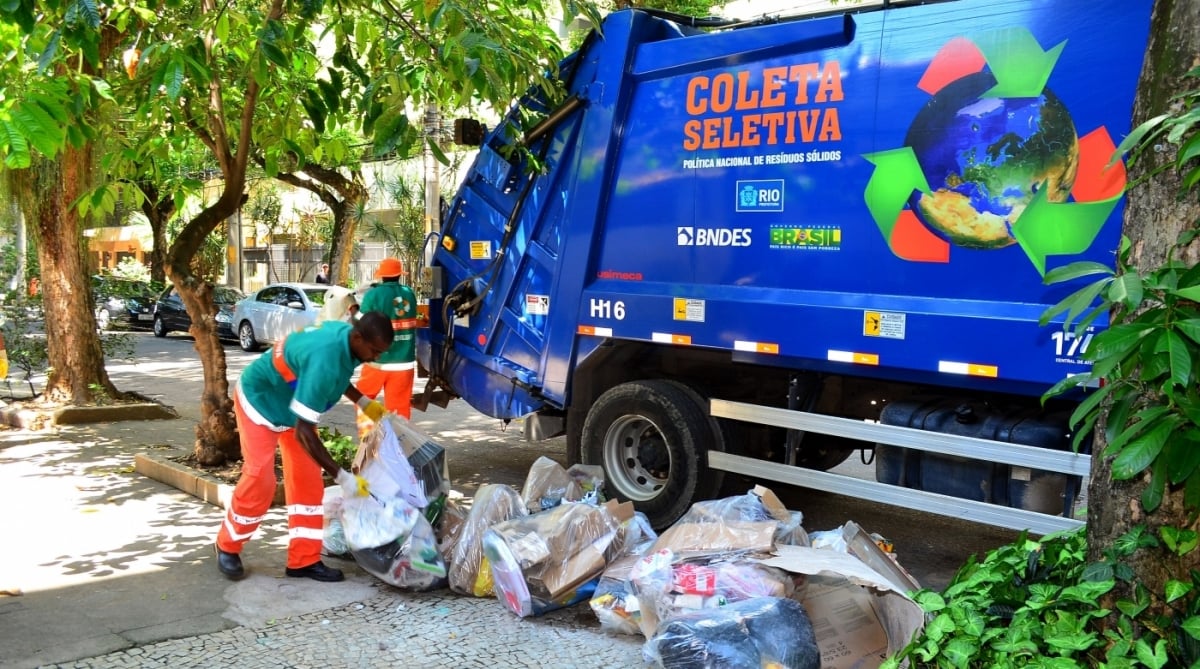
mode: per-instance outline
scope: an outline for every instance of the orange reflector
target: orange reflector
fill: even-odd
[[[779,354],[779,345],[774,343],[769,343],[735,340],[734,345],[734,350],[739,351],[772,354]]]
[[[827,351],[827,359],[831,361],[858,364],[875,365],[879,365],[879,358],[878,354],[855,352],[835,350],[831,349]]]
[[[654,332],[652,335],[652,341],[659,343],[664,343],[682,345],[689,345],[693,342],[689,335],[684,335],[665,333]]]
[[[946,361],[939,361],[938,366],[938,371],[944,373],[986,377],[995,378],[998,376],[998,366]]]

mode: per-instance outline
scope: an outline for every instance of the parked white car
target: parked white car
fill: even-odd
[[[291,333],[314,325],[321,308],[328,285],[311,283],[279,283],[269,285],[250,295],[236,304],[233,315],[233,322],[240,347],[245,351],[259,351],[265,344],[271,344]]]

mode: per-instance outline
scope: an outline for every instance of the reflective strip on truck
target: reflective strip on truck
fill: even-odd
[[[827,359],[831,361],[858,364],[875,365],[879,365],[879,357],[877,354],[843,351],[831,349],[827,351]]]
[[[583,335],[603,337],[612,337],[613,333],[612,329],[607,327],[600,327],[583,325],[579,325],[577,329],[578,334]]]
[[[991,365],[985,365],[970,363],[947,361],[939,361],[938,366],[938,371],[944,373],[975,376],[980,376],[994,378],[998,377],[998,367]]]
[[[735,340],[734,345],[734,350],[737,351],[774,354],[779,354],[779,345],[774,343],[755,342],[749,341]]]
[[[690,335],[685,335],[666,333],[652,332],[652,342],[661,343],[685,345],[691,345],[692,341]]]

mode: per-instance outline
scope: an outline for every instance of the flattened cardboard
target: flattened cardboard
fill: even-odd
[[[758,552],[770,552],[774,546],[774,534],[778,525],[776,521],[724,521],[720,522],[684,523],[674,525],[662,533],[648,552],[653,552],[667,547],[677,554],[693,552],[710,552],[742,550]]]
[[[903,648],[924,625],[924,612],[899,586],[855,556],[829,549],[780,545],[773,556],[756,561],[809,577],[801,601],[813,622],[822,658],[822,669],[870,669],[879,666],[887,657]]]

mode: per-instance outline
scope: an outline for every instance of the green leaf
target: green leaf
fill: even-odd
[[[1194,342],[1200,344],[1200,319],[1187,319],[1185,320],[1177,321],[1173,324],[1175,328]]]
[[[1086,416],[1094,411],[1098,406],[1112,391],[1116,386],[1109,384],[1089,393],[1086,399],[1080,403],[1071,416],[1068,423],[1072,429],[1077,428]]]
[[[13,120],[22,131],[30,146],[45,156],[52,157],[57,154],[63,143],[64,139],[62,126],[58,123],[38,105],[23,100],[11,111]]]
[[[948,642],[941,650],[940,657],[949,662],[950,666],[957,667],[965,667],[970,666],[973,660],[975,660],[979,649],[978,645],[969,639],[961,637],[955,637]]]
[[[1186,162],[1200,154],[1200,134],[1195,134],[1178,150],[1176,161],[1176,168],[1181,170]]]
[[[1123,357],[1132,349],[1139,344],[1141,339],[1155,328],[1142,324],[1131,323],[1114,326],[1096,335],[1089,346],[1089,352],[1095,360],[1107,357]]]
[[[1200,301],[1200,286],[1192,286],[1187,288],[1180,288],[1170,292],[1174,295],[1192,301]]]
[[[1134,309],[1142,302],[1143,288],[1141,279],[1136,273],[1130,272],[1120,276],[1111,282],[1108,293],[1108,299],[1114,303],[1124,304]]]
[[[44,75],[53,63],[53,61],[58,52],[58,49],[61,42],[61,34],[60,30],[55,30],[48,41],[46,46],[43,50],[38,59],[38,66],[37,70],[39,75]]]
[[[427,143],[436,160],[442,164],[448,166],[450,165],[450,161],[441,148],[432,138],[427,138]]]
[[[290,68],[291,62],[280,48],[273,43],[265,40],[259,42],[259,49],[268,61],[282,68]]]
[[[1200,640],[1200,616],[1191,616],[1183,621],[1180,626],[1186,633],[1194,639]]]
[[[1125,445],[1112,463],[1112,475],[1115,480],[1128,480],[1145,470],[1161,451],[1171,431],[1175,426],[1173,421],[1165,420],[1159,422],[1149,431]]]
[[[1123,155],[1142,143],[1143,139],[1155,136],[1163,131],[1162,123],[1170,118],[1170,114],[1163,114],[1145,121],[1127,135],[1117,148],[1107,166],[1113,165]]]
[[[1151,465],[1151,479],[1141,493],[1141,503],[1145,510],[1151,513],[1158,509],[1164,499],[1166,478],[1166,465],[1164,459],[1160,458]]]
[[[1076,315],[1089,307],[1104,288],[1109,283],[1110,279],[1105,279],[1092,283],[1072,293],[1055,305],[1043,312],[1039,319],[1039,324],[1044,326],[1060,313],[1065,311],[1069,313],[1064,322],[1064,330],[1073,320]]]
[[[1126,427],[1130,412],[1136,399],[1136,395],[1132,393],[1125,393],[1115,397],[1109,407],[1109,411],[1106,419],[1105,442],[1110,443],[1115,439],[1117,434]]]
[[[167,63],[163,69],[163,79],[162,83],[168,96],[173,101],[177,101],[182,91],[184,80],[184,66],[178,55],[174,55]]]
[[[30,167],[32,160],[27,141],[17,126],[8,119],[2,119],[0,123],[0,146],[5,147],[5,165],[11,169],[21,169]]]
[[[1186,437],[1173,439],[1168,441],[1161,456],[1166,464],[1168,481],[1174,486],[1184,482],[1195,472],[1200,464],[1200,445],[1194,440]]]
[[[1170,356],[1171,378],[1172,382],[1181,387],[1187,387],[1190,381],[1192,366],[1192,360],[1190,348],[1181,336],[1172,330],[1167,332],[1168,351]]]
[[[1160,669],[1167,664],[1166,642],[1162,639],[1158,639],[1152,650],[1145,638],[1135,640],[1135,653],[1138,660],[1152,669]]]

